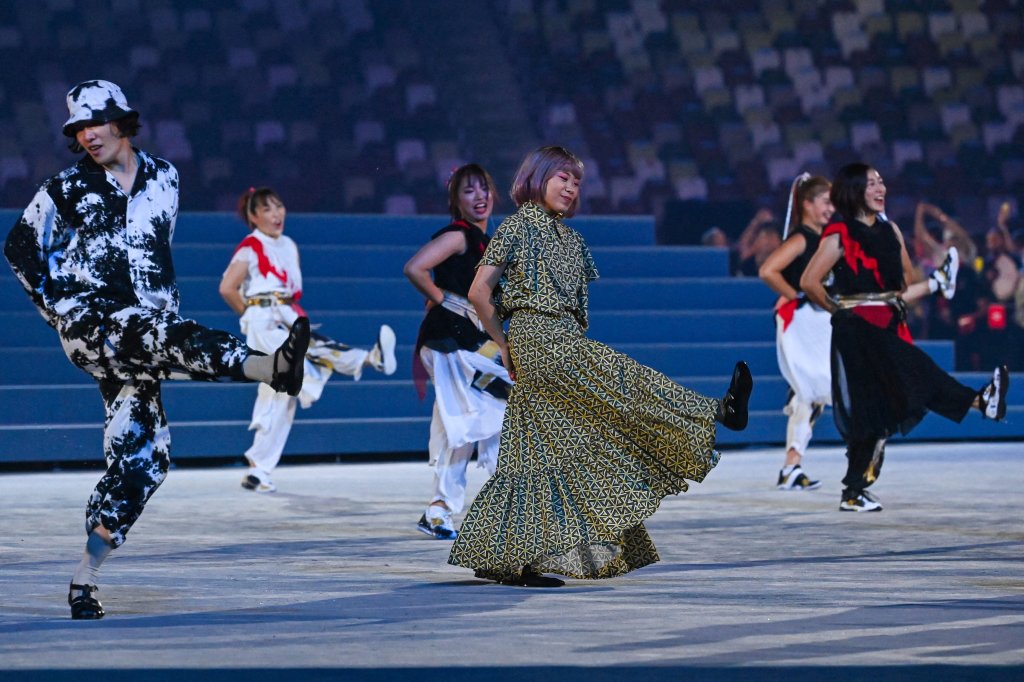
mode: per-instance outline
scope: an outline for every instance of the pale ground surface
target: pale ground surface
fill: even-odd
[[[1024,525],[1021,509],[1024,469],[1024,443],[891,445],[876,492],[886,509],[878,514],[847,514],[836,511],[845,461],[839,448],[815,448],[805,462],[808,473],[825,481],[818,491],[786,493],[773,490],[781,450],[730,450],[704,483],[666,501],[648,524],[663,561],[620,578],[597,582],[572,581],[558,590],[534,590],[490,584],[445,563],[449,545],[415,532],[431,473],[423,463],[283,466],[275,476],[280,492],[261,496],[239,488],[242,468],[174,469],[128,538],[104,565],[100,595],[109,615],[97,623],[72,622],[63,597],[84,542],[83,507],[98,472],[0,474],[0,499],[9,530],[0,540],[0,671],[21,671],[28,678],[80,679],[66,670],[109,671],[99,679],[156,679],[493,679],[1024,679]],[[471,469],[473,491],[483,483],[482,471]]]

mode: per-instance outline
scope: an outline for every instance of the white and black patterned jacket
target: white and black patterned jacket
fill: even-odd
[[[169,162],[136,150],[139,167],[131,193],[126,195],[112,176],[87,156],[71,167],[45,181],[7,237],[5,256],[32,300],[50,325],[55,327],[57,319],[82,306],[139,306],[177,311],[179,300],[170,247],[178,209],[178,173]]]

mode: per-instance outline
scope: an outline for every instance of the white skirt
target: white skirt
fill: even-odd
[[[831,337],[831,314],[807,303],[796,308],[792,319],[785,329],[783,319],[776,313],[777,338],[777,354],[780,371],[796,395],[802,403],[832,405],[830,359]]]
[[[494,447],[478,448],[478,465],[493,470],[497,454],[497,436],[501,430],[506,402],[477,387],[487,382],[489,376],[511,383],[507,370],[492,359],[477,352],[462,350],[449,353],[443,353],[423,347],[420,356],[433,380],[436,404],[435,413],[440,420],[448,448],[431,448],[431,465],[446,466],[445,459],[453,449],[472,443],[493,443]]]

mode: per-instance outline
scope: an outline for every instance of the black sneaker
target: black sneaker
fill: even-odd
[[[992,381],[980,391],[980,409],[984,418],[999,421],[1004,419],[1007,408],[1005,398],[1008,390],[1009,380],[1008,369],[1004,364],[994,369]]]
[[[780,471],[776,487],[780,490],[813,490],[818,488],[822,483],[818,480],[812,480],[807,476],[798,464],[788,475],[784,473],[784,469]]]
[[[839,510],[847,512],[872,512],[881,511],[883,507],[871,494],[866,491],[846,490],[842,494]]]

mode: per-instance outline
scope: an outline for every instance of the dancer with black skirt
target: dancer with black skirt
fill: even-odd
[[[866,489],[877,479],[882,465],[885,439],[896,433],[908,434],[929,410],[959,423],[973,406],[987,419],[1002,420],[1005,415],[1009,376],[1006,366],[996,367],[991,381],[979,391],[957,382],[912,342],[906,323],[903,297],[912,267],[899,227],[884,219],[886,188],[878,170],[859,162],[842,167],[832,183],[831,201],[845,220],[828,225],[799,283],[810,300],[832,314],[832,398],[836,424],[847,445],[848,466],[840,506],[840,511],[880,511],[883,507]],[[822,283],[830,271],[834,274],[833,297],[827,293]]]

